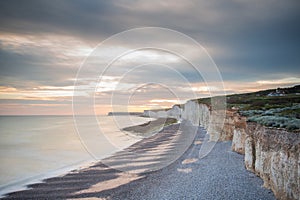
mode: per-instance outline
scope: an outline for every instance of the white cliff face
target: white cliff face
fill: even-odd
[[[260,125],[251,123],[248,125],[246,117],[241,117],[236,111],[227,111],[226,116],[225,123],[221,131],[220,127],[212,117],[214,113],[210,111],[208,106],[204,104],[197,106],[195,102],[188,102],[185,106],[183,114],[183,118],[190,120],[196,125],[199,119],[199,124],[205,127],[210,135],[210,140],[217,141],[228,140],[232,140],[232,150],[245,155],[245,164],[246,168],[261,177],[264,181],[264,187],[269,188],[273,191],[277,199],[300,199],[300,162],[299,158],[300,144],[300,133],[291,133],[286,131],[266,128]],[[198,113],[191,113],[196,111],[198,109]]]
[[[299,167],[300,135],[296,133],[291,133],[283,130],[271,129],[255,124],[249,124],[247,130],[247,134],[245,142],[245,164],[246,168],[261,177],[264,181],[264,186],[271,189],[274,193],[277,199],[300,199],[300,176]]]
[[[286,131],[266,128],[263,126],[257,124],[247,123],[247,119],[245,117],[241,117],[236,111],[227,111],[224,125],[221,130],[217,120],[218,112],[214,115],[213,111],[210,111],[208,106],[204,104],[196,105],[196,102],[186,102],[183,113],[183,118],[192,121],[194,125],[198,124],[205,127],[210,135],[210,140],[232,140],[232,150],[245,155],[245,164],[246,168],[261,177],[264,181],[264,186],[271,189],[274,193],[277,199],[300,199],[300,161],[299,157],[300,145],[300,133],[291,133]]]
[[[198,126],[200,125],[199,118],[200,120],[199,114],[200,116],[199,104],[193,101],[188,101],[184,106],[182,114],[182,119],[190,121],[193,125]]]
[[[253,147],[254,143],[253,138],[249,136],[246,136],[245,143],[245,156],[244,160],[245,164],[247,170],[254,172],[255,160],[255,148]]]
[[[208,106],[204,104],[199,104],[199,125],[207,129],[209,125],[210,115],[210,111]]]
[[[239,153],[244,154],[245,154],[245,142],[246,134],[244,129],[241,129],[237,128],[233,130],[233,135],[232,146],[232,150],[233,150]]]
[[[143,115],[141,115],[145,117],[156,118],[155,115],[156,117],[156,113],[150,110],[144,110]]]
[[[158,111],[156,114],[156,118],[167,118],[168,116],[166,111]]]
[[[164,111],[160,110],[162,111],[157,111],[145,110],[143,114],[143,116],[147,117],[156,118],[168,118],[166,117],[174,118],[178,120],[182,119],[181,118],[181,113],[182,111],[179,106],[173,106],[170,110]]]
[[[277,199],[300,199],[300,162],[299,158],[300,144],[300,133],[291,133],[286,131],[266,128],[260,125],[246,122],[246,118],[241,116],[235,111],[227,111],[224,126],[222,122],[223,114],[210,110],[209,106],[203,104],[199,104],[195,101],[188,101],[182,108],[174,106],[172,109],[164,113],[160,113],[160,115],[172,116],[173,118],[187,120],[191,122],[195,126],[203,126],[210,135],[210,140],[215,141],[232,140],[232,150],[245,155],[245,164],[246,168],[261,177],[264,181],[264,186],[271,189],[274,193]],[[149,113],[151,114],[157,117],[157,113]]]
[[[185,104],[184,105],[182,109],[178,106],[173,106],[170,110],[166,111],[157,111],[145,110],[143,116],[155,118],[163,118],[167,117],[174,118],[178,120],[182,120],[181,119],[190,121],[193,125],[198,126],[202,126],[207,129],[209,128],[210,122],[210,117],[211,115],[210,110],[208,106],[204,104],[198,104],[197,102],[193,101],[189,101]]]
[[[181,119],[181,115],[182,111],[180,107],[178,106],[173,106],[172,109],[171,109],[167,111],[167,116],[171,118],[175,118],[175,119],[179,120]]]
[[[205,104],[198,104],[198,102],[194,101],[188,101],[184,106],[182,114],[182,119],[188,120],[192,122],[193,125],[198,126],[202,126],[206,129],[209,134],[210,138],[210,141],[218,141],[222,136],[223,131],[222,131],[224,123],[225,115],[225,111],[223,110],[217,110],[211,111],[209,106]]]

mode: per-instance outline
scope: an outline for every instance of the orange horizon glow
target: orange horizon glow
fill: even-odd
[[[2,86],[0,89],[0,100],[5,100],[8,102],[0,104],[0,115],[73,115],[72,106],[72,86],[64,87],[55,87],[51,86],[47,87],[34,88],[25,90],[21,90],[16,88]],[[274,89],[280,87],[289,87],[297,84],[298,79],[294,78],[293,79],[285,80],[287,82],[271,81],[260,81],[244,83],[230,82],[224,82],[224,90],[226,94],[239,93],[245,93],[259,91],[259,90]],[[145,110],[163,108],[169,108],[178,103],[183,103],[173,99],[153,99],[146,99],[143,105],[127,105],[127,111],[132,112],[142,112]],[[218,89],[216,88],[207,88],[204,83],[192,84],[193,90],[198,92],[200,98],[208,97],[210,96],[209,89]],[[95,114],[100,115],[105,115],[109,112],[116,111],[118,110],[113,110],[110,104],[102,104],[100,105],[95,105],[94,108]],[[22,101],[41,101],[38,103],[22,103]],[[82,112],[78,114],[87,115],[92,114],[84,112],[84,106],[83,104]],[[20,101],[20,103],[8,103],[12,100]],[[52,104],[43,103],[43,101],[53,101]],[[291,80],[296,82],[291,84]],[[63,101],[65,103],[58,103]],[[243,84],[243,87],[239,86]]]

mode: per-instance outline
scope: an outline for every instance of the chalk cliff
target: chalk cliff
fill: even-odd
[[[246,117],[240,116],[236,110],[227,110],[225,119],[222,120],[223,116],[219,117],[218,113],[214,113],[208,105],[204,104],[199,104],[195,101],[189,101],[181,107],[174,105],[172,109],[158,114],[160,115],[172,117],[183,120],[189,120],[192,124],[202,126],[207,129],[207,130],[210,135],[210,140],[217,141],[232,140],[232,150],[245,155],[245,164],[246,168],[262,178],[264,181],[264,186],[271,189],[278,199],[300,199],[300,162],[299,158],[300,140],[300,133],[294,133],[283,130],[267,128],[255,123],[248,123]]]
[[[191,100],[182,106],[182,119],[191,121],[193,125],[199,126],[199,125],[204,127],[206,129],[210,136],[210,140],[213,141],[218,141],[220,137],[222,138],[224,137],[224,133],[222,129],[224,123],[225,115],[224,116],[225,111],[223,110],[218,110],[212,111],[211,107],[205,104],[199,104],[195,101]]]
[[[246,168],[261,177],[264,181],[264,186],[271,189],[278,199],[300,199],[300,162],[299,157],[300,141],[300,137],[299,133],[288,132],[284,130],[273,129],[249,122],[246,133],[245,148],[245,162]]]

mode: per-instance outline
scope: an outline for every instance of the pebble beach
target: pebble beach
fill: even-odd
[[[196,133],[187,139],[183,140],[175,135],[185,135],[177,133],[181,129],[179,123],[166,127],[158,133],[137,143],[105,160],[83,169],[74,170],[65,175],[51,178],[45,180],[41,183],[30,185],[27,190],[14,192],[7,195],[4,199],[95,199],[207,199],[275,199],[273,193],[269,190],[263,187],[263,183],[261,179],[246,170],[243,164],[243,156],[231,151],[231,142],[218,142],[209,154],[203,158],[199,159],[199,151],[204,140],[206,133],[204,129],[200,127],[196,127]],[[122,166],[130,164],[130,170],[116,167],[112,161],[120,160],[126,151],[142,156],[132,157],[122,160]],[[163,161],[168,160],[164,165],[149,165],[149,160]],[[133,161],[132,159],[138,159],[145,156],[149,159],[145,159],[139,163]],[[175,155],[176,149],[184,152],[177,158]],[[174,146],[180,146],[180,142],[191,145],[187,146],[181,144],[181,150]],[[158,153],[167,147],[168,150],[162,151],[165,153]],[[148,152],[148,154],[141,154],[141,152]],[[170,141],[174,143],[175,145],[170,144]],[[135,171],[131,169],[140,169]]]

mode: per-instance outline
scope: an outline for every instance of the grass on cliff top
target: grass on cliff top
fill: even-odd
[[[233,95],[227,96],[227,107],[233,107],[231,106],[237,107],[241,110],[266,110],[276,108],[281,108],[289,106],[300,103],[300,95],[290,94],[288,94],[284,96],[264,96],[252,95],[248,94],[246,95],[242,94],[244,95]]]
[[[226,96],[227,106],[228,110],[234,108],[238,109],[240,114],[248,117],[248,121],[253,121],[266,126],[273,127],[282,128],[286,129],[290,131],[300,131],[300,85],[289,88],[283,88],[279,90],[284,91],[284,96],[268,96],[268,94],[276,92],[276,89],[267,90],[250,93],[240,94],[235,94]],[[199,103],[203,103],[209,105],[211,104],[211,98],[203,98],[195,100]]]
[[[295,104],[299,104],[300,102],[300,85],[298,85],[290,88],[285,88],[279,89],[285,92],[285,96],[268,96],[271,92],[275,92],[276,90],[277,89],[273,89],[255,92],[251,93],[237,94],[227,95],[226,98],[227,108],[237,107],[240,110],[266,110],[276,108],[280,108],[292,106]],[[204,98],[196,99],[197,102],[209,105],[211,104],[211,99],[209,96],[208,98]]]

